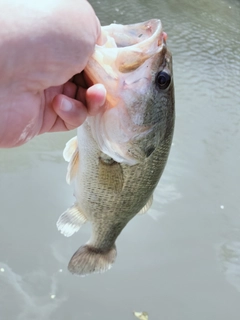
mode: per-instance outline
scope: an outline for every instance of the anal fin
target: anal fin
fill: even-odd
[[[79,230],[81,227],[87,220],[83,213],[79,210],[76,204],[73,205],[73,206],[68,209],[63,213],[62,213],[57,222],[57,227],[58,229],[64,236],[69,237]]]
[[[150,208],[153,202],[153,195],[151,195],[149,199],[142,209],[137,213],[140,215],[146,213]]]

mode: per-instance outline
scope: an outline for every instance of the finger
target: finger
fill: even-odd
[[[88,115],[93,116],[97,114],[101,109],[101,108],[104,104],[106,99],[106,90],[103,84],[96,84],[87,89],[86,94],[86,102],[88,113]]]
[[[64,84],[62,94],[67,96],[71,98],[74,98],[76,96],[77,88],[76,84],[73,84],[75,83],[68,81],[70,82],[68,82]]]
[[[53,126],[50,131],[62,131],[71,130],[81,125],[85,120],[88,114],[85,105],[81,102],[70,98],[61,94],[59,94],[53,99],[52,106],[58,116],[57,120]]]
[[[86,93],[87,89],[80,87],[79,87],[76,94],[75,99],[81,102],[85,105],[86,105]]]

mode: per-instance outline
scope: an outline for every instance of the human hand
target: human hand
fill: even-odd
[[[92,8],[87,1],[81,0],[39,0],[35,2],[20,0],[6,0],[1,2],[2,9],[0,15],[3,20],[3,27],[0,31],[0,41],[1,55],[0,68],[1,72],[0,85],[0,147],[12,147],[21,145],[37,135],[46,132],[70,130],[81,125],[87,116],[96,114],[104,103],[106,92],[104,86],[100,84],[88,87],[81,72],[84,68],[94,49],[95,44],[100,37],[100,24]],[[11,12],[11,16],[7,13]]]

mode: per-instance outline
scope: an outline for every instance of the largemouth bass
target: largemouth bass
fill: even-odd
[[[106,102],[101,112],[96,116],[88,117],[84,124],[77,129],[77,136],[67,143],[64,152],[64,158],[69,162],[67,176],[67,182],[73,184],[76,203],[61,215],[57,223],[58,229],[66,236],[70,236],[81,228],[83,224],[88,221],[92,223],[92,235],[89,241],[78,249],[71,259],[68,267],[70,272],[81,275],[97,272],[104,272],[111,267],[116,257],[116,250],[115,241],[128,222],[137,214],[146,212],[152,204],[153,192],[158,183],[165,166],[171,146],[174,127],[174,92],[171,55],[166,46],[166,33],[163,32],[160,20],[154,19],[146,22],[130,25],[113,24],[101,28],[104,41],[102,46],[96,45],[95,51],[89,61],[85,71],[89,79],[94,83],[103,83],[107,91]]]

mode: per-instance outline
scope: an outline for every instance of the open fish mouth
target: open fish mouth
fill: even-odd
[[[126,73],[130,73],[138,68],[148,59],[153,55],[161,51],[166,39],[166,33],[163,33],[161,21],[157,19],[153,19],[146,22],[128,25],[111,24],[111,25],[102,27],[102,41],[103,45],[97,45],[94,53],[85,69],[86,76],[95,84],[101,80],[107,80],[99,77],[99,72],[96,76],[96,64],[99,64],[105,71],[107,75],[113,79],[118,79],[117,72]]]
[[[166,34],[163,30],[161,21],[157,19],[153,19],[148,21],[140,23],[128,25],[112,24],[108,26],[102,27],[102,45],[96,45],[95,50],[86,67],[85,72],[88,78],[94,83],[102,83],[105,85],[107,92],[106,102],[102,111],[95,117],[90,117],[86,120],[91,129],[93,137],[101,151],[117,162],[132,165],[144,160],[145,155],[138,143],[139,139],[142,140],[153,128],[153,123],[152,119],[146,126],[146,114],[151,114],[154,112],[146,109],[155,109],[157,105],[151,102],[155,94],[155,75],[159,71],[159,67],[164,64],[166,49]]]

